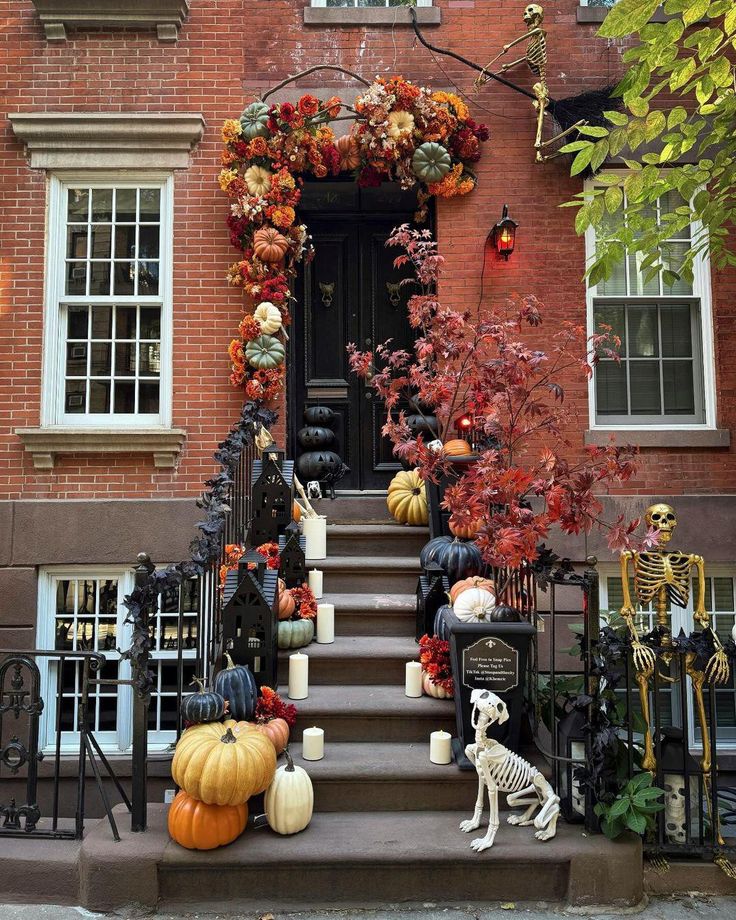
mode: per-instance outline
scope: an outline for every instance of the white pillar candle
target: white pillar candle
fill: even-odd
[[[324,758],[324,730],[317,727],[314,727],[303,730],[302,754],[303,760],[316,761]]]
[[[323,559],[327,557],[326,546],[326,519],[323,515],[315,518],[302,518],[303,534],[305,538],[305,555],[307,559]]]
[[[335,610],[334,605],[329,603],[319,603],[317,609],[317,636],[316,641],[320,644],[329,644],[334,642],[335,638],[334,624]]]
[[[430,761],[435,764],[450,764],[452,760],[451,735],[445,731],[441,730],[432,732],[430,736]]]
[[[422,696],[422,669],[419,661],[406,662],[405,675],[405,696],[414,698]]]
[[[321,599],[323,595],[323,571],[316,569],[311,569],[308,574],[308,584],[316,599]]]
[[[308,656],[300,652],[289,655],[289,671],[288,698],[295,700],[308,698]]]

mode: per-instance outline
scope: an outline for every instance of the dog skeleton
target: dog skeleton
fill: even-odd
[[[528,806],[523,813],[510,815],[507,820],[509,824],[523,826],[534,824],[536,829],[535,837],[540,840],[549,840],[555,836],[560,800],[549,783],[538,770],[517,754],[512,752],[499,742],[486,736],[487,730],[494,723],[502,724],[510,718],[506,704],[491,691],[475,689],[470,696],[473,707],[472,724],[475,729],[475,743],[466,746],[465,753],[475,766],[478,776],[478,794],[472,819],[461,822],[460,829],[466,833],[479,828],[484,802],[484,790],[488,790],[489,806],[489,823],[486,835],[472,840],[470,847],[479,853],[492,846],[499,826],[498,793],[507,793],[508,806]],[[537,808],[541,808],[536,818],[532,817]]]

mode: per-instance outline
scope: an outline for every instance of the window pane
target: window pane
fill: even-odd
[[[661,250],[663,267],[675,272],[679,273],[685,253],[689,247],[689,243],[678,243],[670,242],[663,245]],[[683,295],[692,293],[692,285],[683,279],[679,279],[670,287],[663,285],[663,289],[662,293],[666,295]]]
[[[138,264],[138,282],[139,288],[138,293],[145,296],[152,296],[158,294],[159,290],[159,263],[155,261],[140,261]]]
[[[87,258],[87,244],[88,240],[87,225],[70,224],[67,228],[67,250],[66,255],[68,259],[72,259],[83,260]]]
[[[111,579],[99,580],[99,610],[101,616],[113,616],[117,614],[118,598],[118,585],[117,580]]]
[[[90,265],[90,288],[89,293],[94,294],[109,295],[110,291],[110,262],[92,262]]]
[[[118,295],[133,294],[134,292],[133,282],[134,274],[134,262],[115,262],[114,287],[114,294]]]
[[[662,354],[666,357],[689,357],[693,355],[692,346],[691,307],[687,304],[663,304],[660,308],[661,335],[662,339]]]
[[[85,377],[87,373],[87,343],[72,342],[67,344],[66,376],[78,376]]]
[[[96,306],[92,308],[92,328],[91,337],[94,339],[108,339],[112,337],[112,308],[108,306]]]
[[[115,239],[115,257],[120,259],[131,258],[135,256],[136,226],[116,226]]]
[[[626,369],[625,363],[619,364],[613,361],[602,361],[595,367],[596,389],[596,403],[598,415],[611,415],[624,414],[628,413],[627,398]]]
[[[158,343],[146,343],[139,346],[139,375],[144,376],[158,376],[160,373],[160,348]]]
[[[97,649],[100,651],[110,651],[116,649],[116,630],[117,624],[116,619],[103,619],[99,621],[97,641]]]
[[[69,189],[68,194],[68,204],[67,217],[68,221],[79,221],[86,222],[88,219],[89,205],[89,189]]]
[[[150,189],[141,188],[140,191],[140,221],[158,221],[160,218],[160,189],[156,188]]]
[[[661,415],[661,400],[660,391],[659,362],[653,361],[631,361],[630,365],[631,411],[632,415]]]
[[[137,307],[118,306],[116,310],[116,337],[118,340],[123,339],[136,339],[136,317]]]
[[[121,222],[135,222],[136,218],[136,188],[118,188],[116,191],[116,221]]]
[[[663,215],[674,213],[678,207],[681,207],[687,203],[677,190],[673,190],[668,192],[659,198],[660,208],[660,223],[663,223],[662,218]],[[682,229],[672,234],[672,237],[678,239],[689,239],[691,234],[690,225],[688,224]]]
[[[140,339],[160,339],[160,309],[156,307],[154,308],[141,308],[141,320]]]
[[[713,580],[716,610],[721,611],[730,612],[734,611],[734,583],[732,577],[714,577]]]
[[[693,372],[693,361],[666,361],[663,365],[664,409],[666,415],[695,415],[695,402]]]
[[[135,412],[135,385],[133,382],[127,383],[117,381],[115,387],[115,405],[114,410],[116,414],[130,414]]]
[[[93,225],[91,233],[91,258],[98,259],[110,258],[111,253],[112,229],[111,225]]]
[[[139,258],[144,259],[157,259],[159,256],[159,227],[157,226],[141,226],[139,233]]]
[[[599,282],[596,289],[598,293],[603,296],[624,296],[627,294],[626,275],[626,268],[625,264],[622,260],[614,269],[609,279]]]
[[[68,262],[66,268],[66,280],[65,293],[71,295],[82,295],[86,294],[87,263],[83,262]]]
[[[112,199],[113,189],[92,189],[92,221],[112,221]]]
[[[652,357],[658,355],[657,308],[653,305],[632,306],[627,307],[629,342],[629,355],[637,357]]]
[[[644,273],[640,272],[639,267],[645,256],[643,253],[633,253],[628,256],[627,260],[629,268],[629,294],[632,296],[638,296],[657,295],[659,292],[659,279],[657,275],[648,281],[644,281]]]
[[[601,325],[611,326],[611,336],[618,336],[621,340],[621,345],[617,352],[622,356],[626,356],[626,340],[625,317],[624,307],[620,305],[596,305],[594,313],[594,319],[595,333],[599,333]],[[610,348],[615,350],[613,342],[609,342],[606,347]]]
[[[90,413],[108,413],[110,410],[110,393],[111,385],[109,381],[92,381],[90,384]]]
[[[159,386],[158,382],[141,382],[139,385],[139,413],[159,413]]]
[[[67,324],[67,335],[68,339],[86,339],[88,334],[88,307],[84,306],[70,306],[68,309]]]
[[[65,388],[65,412],[75,414],[85,412],[86,405],[85,401],[86,395],[86,385],[85,381],[66,381]]]
[[[135,343],[117,343],[115,350],[115,375],[119,377],[130,376],[135,376],[136,367],[135,358]]]
[[[91,354],[90,375],[94,377],[97,376],[111,376],[111,343],[100,343],[96,342],[91,345]]]

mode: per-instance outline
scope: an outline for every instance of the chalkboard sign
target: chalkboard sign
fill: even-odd
[[[512,750],[518,751],[519,745],[525,677],[529,646],[536,633],[535,627],[528,622],[466,623],[460,621],[452,614],[446,617],[450,641],[451,659],[455,690],[457,737],[453,739],[454,758],[460,769],[475,769],[464,753],[466,745],[474,741],[474,730],[471,723],[472,708],[470,698],[473,689],[485,689],[496,693],[508,706],[509,720],[502,725],[493,725],[488,731],[488,735],[500,741]]]

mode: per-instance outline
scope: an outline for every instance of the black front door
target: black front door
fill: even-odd
[[[346,346],[353,341],[360,350],[369,350],[390,338],[394,348],[409,348],[414,337],[407,319],[406,304],[411,288],[398,284],[411,270],[394,268],[393,262],[400,250],[384,246],[394,227],[411,221],[415,203],[414,195],[387,184],[378,189],[361,189],[353,183],[316,183],[306,186],[300,211],[315,246],[315,259],[303,268],[296,288],[291,335],[291,411],[292,455],[298,457],[302,450],[296,439],[306,405],[326,405],[336,412],[334,449],[350,468],[350,474],[338,483],[340,489],[370,490],[384,489],[399,466],[392,454],[390,442],[381,435],[386,413],[370,387],[349,371]]]

